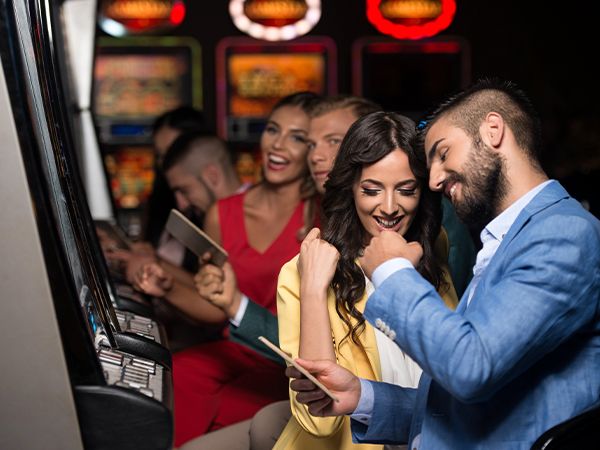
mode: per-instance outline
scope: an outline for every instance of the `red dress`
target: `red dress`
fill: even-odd
[[[210,431],[250,418],[265,405],[288,398],[288,380],[285,376],[283,367],[263,357],[252,350],[234,342],[225,340],[203,344],[175,353],[173,359],[175,446],[179,446],[191,439]],[[222,244],[229,254],[229,260],[236,274],[239,290],[253,301],[276,313],[276,292],[277,280],[281,267],[299,252],[300,244],[295,235],[303,225],[303,201],[299,204],[282,232],[264,252],[259,252],[249,245],[244,224],[243,202],[245,193],[219,200],[218,207]]]

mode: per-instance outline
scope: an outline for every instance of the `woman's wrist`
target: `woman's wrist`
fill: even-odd
[[[300,296],[303,302],[310,302],[312,301],[317,302],[321,302],[327,298],[328,287],[323,287],[319,288],[312,286],[305,287],[301,287],[300,292]]]

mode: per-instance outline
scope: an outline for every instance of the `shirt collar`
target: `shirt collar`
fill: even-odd
[[[520,213],[541,190],[553,180],[547,180],[530,190],[511,205],[504,211],[490,222],[488,224],[481,233],[480,237],[483,241],[485,233],[489,233],[495,239],[501,242],[504,237]]]

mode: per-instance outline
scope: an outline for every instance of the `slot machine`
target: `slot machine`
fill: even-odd
[[[201,109],[202,93],[200,46],[195,39],[186,37],[164,37],[147,36],[120,38],[101,37],[97,39],[92,81],[93,87],[91,107],[95,120],[102,162],[110,189],[113,208],[113,217],[129,236],[139,237],[141,230],[141,215],[143,207],[152,189],[155,171],[154,150],[152,144],[152,126],[155,119],[164,112],[186,105]]]
[[[3,402],[3,417],[11,417],[11,428],[3,430],[2,448],[58,448],[165,449],[171,447],[172,436],[170,352],[163,344],[160,329],[148,318],[130,316],[113,308],[114,290],[107,276],[75,162],[68,95],[63,91],[64,57],[60,51],[61,42],[60,30],[55,26],[61,4],[34,0],[4,1],[0,6],[1,55],[0,100],[5,111],[0,120],[0,132],[6,145],[6,164],[2,164],[3,178],[3,207],[15,211],[1,221],[7,248],[2,250],[15,253],[14,264],[2,264],[2,276],[13,295],[3,308],[6,314],[3,333],[20,337],[19,351],[11,351],[8,372],[16,385],[9,401]],[[19,309],[10,308],[10,303],[18,303]]]
[[[89,98],[98,144],[97,148],[85,147],[83,158],[98,157],[101,177],[109,187],[112,211],[108,216],[101,214],[93,215],[96,227],[106,227],[126,238],[117,241],[143,239],[158,247],[160,235],[169,210],[176,207],[174,196],[157,166],[153,144],[153,125],[158,116],[181,106],[194,106],[200,123],[203,115],[200,47],[194,38],[145,36],[121,38],[100,37],[96,39],[94,60],[89,74],[93,86]],[[179,339],[203,339],[209,331],[179,319],[179,313],[136,291],[129,285],[119,264],[108,261],[108,267],[116,292],[116,305],[126,317],[120,314],[120,320],[138,329],[145,327],[131,313],[160,320],[174,348],[180,345]],[[177,241],[171,240],[168,246],[179,249],[170,261],[179,264],[196,260]],[[152,210],[145,207],[152,189],[155,195]],[[94,196],[95,186],[87,186],[86,190],[91,203]],[[143,214],[148,213],[154,219],[151,224]]]
[[[74,54],[81,56],[82,51],[73,52],[73,48],[69,49],[61,28],[52,28],[52,19],[58,23],[59,9],[47,10],[45,26],[49,33],[42,35],[41,45],[45,45],[45,51],[55,57],[42,59],[52,75],[54,89],[49,91],[57,94],[52,104],[57,110],[56,115],[60,117],[53,121],[55,125],[61,120],[69,130],[64,135],[67,145],[60,145],[62,151],[58,160],[64,167],[65,188],[70,196],[70,212],[75,219],[79,232],[84,235],[82,252],[96,271],[92,278],[99,281],[98,291],[114,309],[114,314],[110,317],[114,323],[119,325],[121,331],[115,337],[124,345],[139,353],[144,348],[149,348],[155,359],[169,365],[171,360],[167,345],[166,331],[163,326],[152,319],[153,309],[147,297],[135,291],[120,278],[120,274],[108,266],[102,254],[88,205],[85,189],[79,175],[76,147],[78,143],[85,141],[84,133],[85,129],[84,111],[63,105],[77,105],[74,82],[69,82],[68,56]],[[63,3],[63,8],[71,7],[75,3],[79,8],[83,2],[94,6],[94,2],[84,2],[79,1]],[[61,11],[64,20],[60,23],[69,23],[67,12]],[[82,78],[72,75],[73,81]],[[92,14],[96,8],[88,10]],[[80,72],[87,73],[80,67]],[[79,14],[85,13],[81,8]],[[42,22],[45,17],[39,16]]]
[[[97,225],[105,225],[120,231],[112,205],[114,201],[109,193],[109,181],[103,168],[102,155],[92,114],[92,92],[94,65],[94,54],[96,19],[96,0],[65,1],[61,7],[61,33],[56,33],[52,43],[64,66],[61,72],[63,83],[67,87],[64,91],[67,98],[67,119],[72,125],[73,137],[76,151],[71,154],[68,162],[78,167],[83,175],[83,181],[76,176],[73,181],[78,184],[73,193],[79,197],[79,203],[90,205],[80,209],[86,214],[85,225],[92,229],[91,239],[95,240],[94,231]],[[149,298],[134,290],[123,278],[123,274],[113,264],[107,265],[97,252],[92,252],[92,256],[99,259],[96,266],[103,274],[101,278],[105,283],[118,320],[122,329],[147,337],[166,347],[166,334],[163,326],[148,318],[153,317],[154,311]],[[149,118],[142,124],[135,118],[127,126],[138,131],[134,133],[138,144],[144,144],[149,127]],[[151,147],[143,145],[135,150],[152,154]],[[110,129],[110,121],[103,124]],[[91,216],[97,218],[92,225]]]

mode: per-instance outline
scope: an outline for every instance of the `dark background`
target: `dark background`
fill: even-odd
[[[544,127],[545,152],[541,163],[551,176],[559,179],[575,197],[590,203],[592,211],[598,215],[597,195],[600,164],[600,115],[598,108],[600,93],[598,72],[595,68],[599,53],[597,2],[582,1],[558,2],[515,0],[496,2],[477,0],[457,0],[457,10],[453,23],[439,35],[463,37],[469,44],[471,51],[471,80],[486,76],[497,76],[515,81],[529,94],[540,114]],[[187,14],[183,23],[168,34],[194,37],[201,44],[204,109],[208,119],[215,122],[215,47],[222,38],[228,36],[247,36],[236,29],[228,13],[228,0],[190,1],[186,2]],[[382,36],[367,20],[365,10],[366,0],[322,0],[322,18],[308,36],[328,36],[336,42],[338,54],[338,91],[345,94],[351,92],[351,45],[360,36]]]

